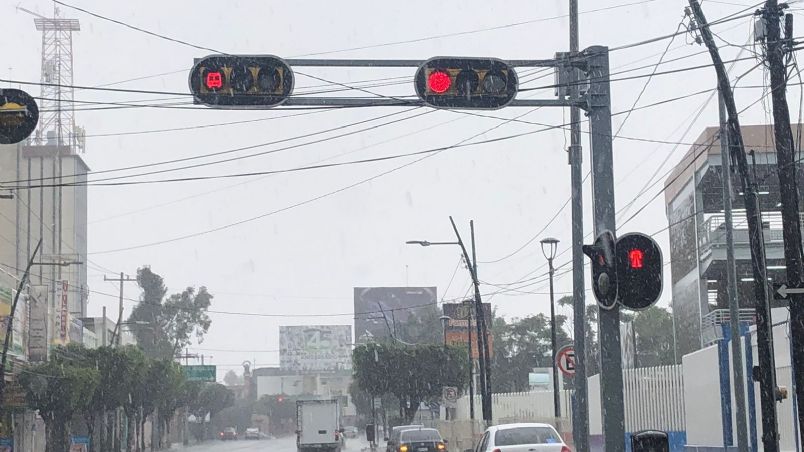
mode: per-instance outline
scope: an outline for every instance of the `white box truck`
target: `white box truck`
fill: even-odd
[[[297,446],[298,452],[340,452],[344,442],[340,423],[341,409],[337,399],[325,399],[321,400],[297,400]]]

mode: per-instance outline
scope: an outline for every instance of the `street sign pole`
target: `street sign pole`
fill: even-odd
[[[593,223],[595,235],[607,231],[616,231],[614,193],[610,85],[609,80],[609,62],[608,47],[595,46],[587,49],[582,53],[587,57],[587,72],[590,82],[587,98],[587,109],[590,125],[592,180]],[[619,307],[616,303],[612,309],[599,309],[599,339],[601,350],[601,402],[603,418],[604,449],[608,452],[623,452],[625,448],[624,413],[622,361],[620,339],[620,320]]]

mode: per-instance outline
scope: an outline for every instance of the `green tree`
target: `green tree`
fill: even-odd
[[[69,447],[69,421],[75,415],[86,409],[86,405],[99,383],[98,371],[91,368],[53,359],[45,363],[32,366],[20,374],[20,382],[26,393],[26,400],[30,407],[38,412],[45,422],[46,430],[46,452],[66,452]]]
[[[550,317],[540,314],[508,322],[499,317],[495,318],[492,329],[494,340],[494,355],[492,359],[492,387],[494,392],[510,392],[527,391],[529,387],[528,375],[534,367],[552,367],[552,349]],[[556,315],[557,337],[557,346],[560,347],[571,342],[565,330],[567,318],[562,315]]]
[[[400,402],[400,414],[407,423],[411,422],[421,402],[431,402],[440,399],[443,386],[455,386],[461,389],[466,385],[468,370],[468,361],[465,349],[461,347],[445,347],[441,345],[423,345],[409,346],[396,343],[370,343],[356,348],[353,353],[354,378],[360,388],[370,394],[377,396],[392,393]]]
[[[138,269],[137,280],[142,291],[141,300],[131,313],[129,320],[139,345],[150,358],[171,359],[195,338],[198,343],[202,341],[211,324],[207,311],[213,298],[204,286],[197,289],[190,287],[181,292],[165,297],[167,290],[163,278],[146,266]]]
[[[242,385],[244,380],[242,376],[237,374],[234,370],[229,370],[224,377],[224,383],[228,386],[233,386]]]
[[[636,336],[637,364],[641,367],[675,364],[675,357],[673,351],[673,324],[672,315],[667,309],[657,306],[653,306],[648,309],[638,312],[634,316],[633,324]]]
[[[208,437],[208,433],[205,426],[204,421],[208,415],[211,419],[224,409],[234,404],[234,394],[230,389],[223,385],[218,383],[209,383],[202,386],[196,399],[189,404],[189,410],[202,422],[202,430],[204,437]]]

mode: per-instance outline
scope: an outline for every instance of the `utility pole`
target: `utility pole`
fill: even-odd
[[[474,393],[475,395],[474,384],[474,359],[472,355],[472,319],[471,308],[467,310],[468,314],[467,322],[468,340],[469,371],[469,401],[470,419],[475,420],[475,400]],[[471,299],[463,302],[466,303],[471,303]]]
[[[586,377],[585,330],[585,308],[584,255],[582,250],[583,240],[583,191],[580,110],[576,105],[570,108],[570,145],[568,152],[571,176],[571,199],[572,235],[571,239],[573,284],[573,315],[574,347],[576,355],[575,376],[573,381],[575,406],[572,412],[573,438],[576,452],[589,452],[588,438],[589,434],[588,417],[588,390]],[[579,49],[578,0],[569,0],[569,10],[570,34],[569,39],[570,55],[576,55]],[[578,71],[574,67],[571,71],[569,91],[570,99],[574,100],[578,98]]]
[[[749,443],[746,416],[745,376],[744,372],[740,318],[733,236],[731,170],[728,152],[728,130],[725,107],[722,93],[719,93],[720,138],[723,200],[723,207],[725,219],[726,241],[726,270],[727,278],[726,291],[729,307],[731,337],[732,365],[734,376],[734,385],[736,408],[737,444],[739,452],[749,452]]]
[[[802,238],[799,212],[798,173],[788,104],[786,98],[786,65],[784,60],[785,42],[781,34],[780,19],[783,9],[788,5],[780,6],[777,0],[767,0],[762,15],[767,30],[766,41],[766,55],[770,72],[771,96],[773,105],[774,133],[777,155],[777,172],[779,180],[781,208],[783,227],[784,253],[786,265],[787,286],[801,288],[804,270],[802,266]],[[796,389],[796,399],[798,407],[804,407],[804,294],[790,293],[789,298],[790,321],[793,370],[793,382]],[[798,417],[799,432],[804,431],[804,416],[799,408]],[[792,39],[792,30],[788,29],[787,39]]]
[[[554,417],[558,420],[561,416],[561,409],[559,389],[558,365],[556,361],[557,353],[557,337],[555,313],[554,286],[554,269],[553,262],[556,254],[559,241],[554,238],[547,238],[540,241],[544,255],[548,262],[549,270],[550,313],[551,335],[551,344],[552,378],[554,410]]]
[[[119,278],[109,278],[104,274],[104,281],[120,282],[119,297],[119,307],[118,318],[112,338],[116,346],[120,346],[120,338],[122,334],[123,303],[124,297],[124,282],[136,282],[137,278],[132,278],[125,276],[123,272],[120,272]]]
[[[479,282],[474,264],[475,260],[470,258],[453,218],[450,215],[450,220],[458,242],[470,271],[475,293],[474,300],[475,304],[476,328],[478,349],[479,371],[479,388],[481,396],[481,405],[484,422],[490,426],[492,419],[491,412],[490,393],[487,392],[488,387],[486,383],[486,369],[487,363],[485,360],[485,340],[483,326],[485,323],[483,320],[484,314],[482,308],[482,301],[479,286]]]
[[[775,397],[776,387],[775,364],[773,353],[773,345],[764,240],[756,185],[750,174],[739,122],[738,114],[730,82],[718,49],[698,0],[688,0],[699,32],[710,53],[717,76],[718,86],[723,98],[727,114],[728,138],[731,157],[736,161],[741,181],[748,226],[755,300],[758,354],[761,409],[763,432],[762,439],[764,452],[777,452],[779,448],[778,424]]]
[[[5,380],[6,366],[8,355],[8,350],[13,332],[13,322],[16,309],[21,292],[24,290],[27,283],[31,268],[34,264],[34,260],[41,246],[42,242],[41,237],[29,260],[23,275],[19,282],[16,292],[14,296],[6,327],[4,342],[3,341],[2,357],[0,363],[0,410],[5,405],[5,388],[6,384]],[[5,417],[0,417],[0,419],[5,419]]]
[[[489,326],[486,323],[486,317],[482,306],[482,302],[480,293],[476,254],[475,236],[475,232],[473,220],[470,220],[470,233],[472,253],[472,265],[474,274],[476,301],[476,310],[479,310],[476,321],[479,325],[480,329],[482,333],[478,341],[479,347],[482,343],[482,349],[483,361],[485,369],[481,369],[485,375],[485,392],[486,396],[483,402],[486,406],[487,418],[484,418],[489,426],[493,419],[491,379],[491,354],[488,331]]]

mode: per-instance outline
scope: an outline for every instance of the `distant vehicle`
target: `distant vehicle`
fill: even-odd
[[[441,436],[437,429],[429,428],[404,429],[400,433],[397,449],[397,452],[446,452],[446,442]]]
[[[345,443],[340,426],[341,407],[337,399],[327,399],[323,400],[297,400],[297,452],[312,452],[316,451],[327,452],[340,452]]]
[[[570,448],[566,445],[556,430],[550,424],[536,423],[517,423],[515,424],[506,424],[489,427],[484,433],[474,450],[469,449],[465,452],[571,452]]]
[[[236,429],[232,427],[227,427],[221,432],[220,432],[219,436],[221,440],[237,440],[238,438]]]
[[[350,439],[357,438],[359,434],[359,430],[357,427],[353,426],[348,426],[344,428],[344,435],[345,437]]]
[[[262,439],[263,437],[262,433],[259,430],[259,428],[247,428],[245,431],[244,438],[247,439]]]
[[[409,429],[415,429],[422,428],[425,426],[418,424],[414,425],[406,425],[396,426],[391,429],[390,435],[384,438],[386,442],[386,452],[398,452],[397,447],[398,442],[400,433],[404,430]]]

